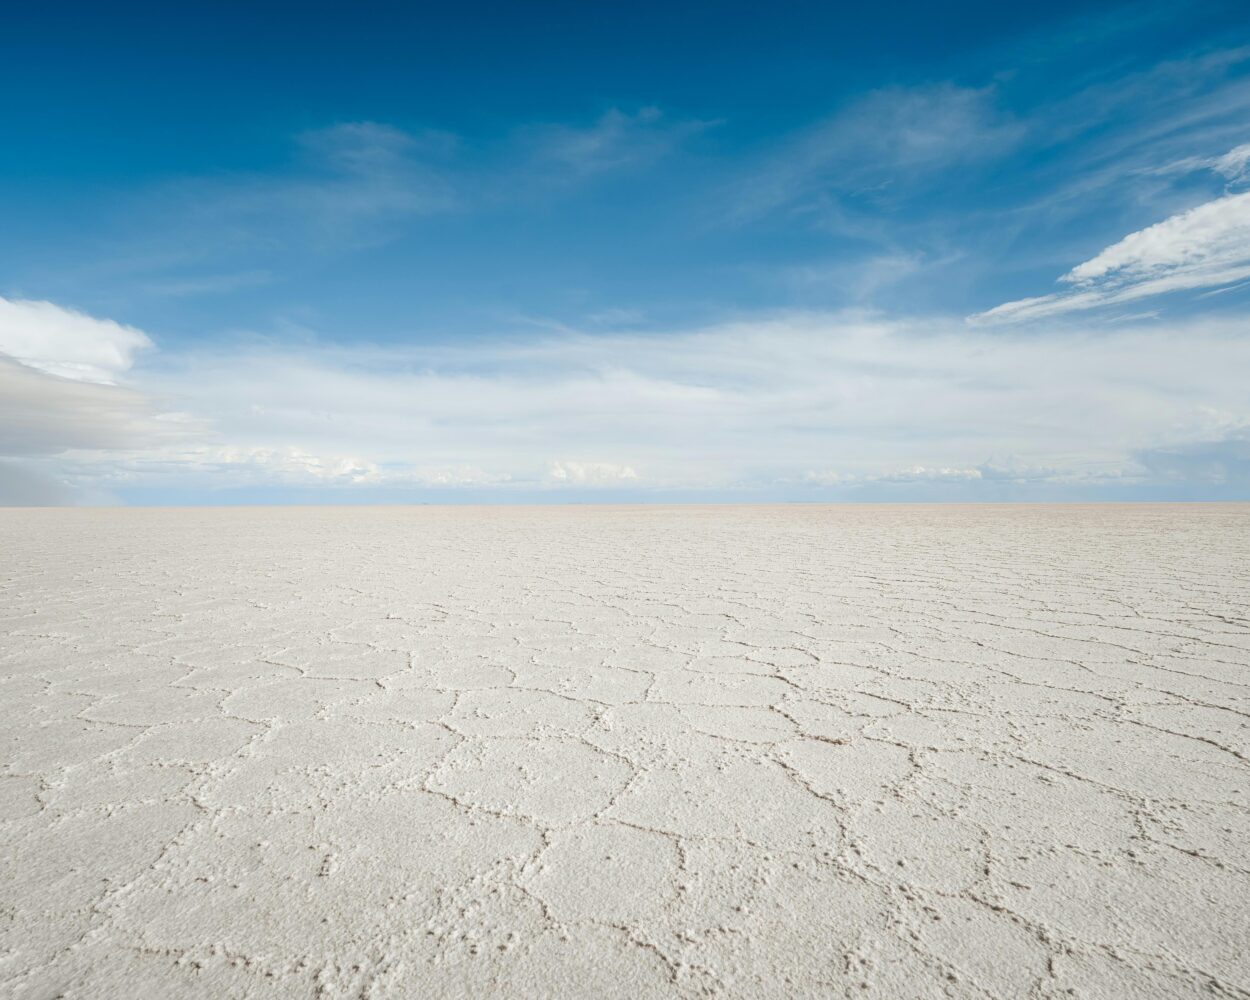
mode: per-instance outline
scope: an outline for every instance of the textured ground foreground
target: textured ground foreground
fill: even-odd
[[[1250,996],[1250,506],[1169,507],[843,507],[0,511],[0,679],[5,777],[0,778],[0,997],[1068,997]]]

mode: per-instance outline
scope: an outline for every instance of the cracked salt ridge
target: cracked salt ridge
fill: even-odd
[[[1250,506],[397,509],[0,511],[0,688],[6,744],[0,795],[0,997],[554,997],[1250,997],[1250,576]]]

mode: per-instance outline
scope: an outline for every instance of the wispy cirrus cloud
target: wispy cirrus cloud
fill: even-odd
[[[57,280],[76,288],[85,281],[111,288],[124,285],[145,298],[209,297],[278,283],[310,263],[384,248],[435,218],[468,220],[519,205],[545,204],[596,180],[646,170],[714,123],[670,116],[654,106],[633,110],[611,108],[585,122],[541,121],[515,125],[495,135],[470,139],[444,131],[403,128],[391,123],[365,120],[339,122],[290,136],[286,161],[263,168],[174,177],[119,199],[117,209],[94,223],[109,250],[103,256],[94,249],[88,260]]]
[[[724,193],[732,220],[744,222],[778,211],[809,210],[824,199],[864,199],[884,204],[916,193],[917,183],[937,171],[998,156],[1013,147],[1022,138],[1024,127],[996,106],[994,88],[969,88],[942,83],[925,86],[877,90],[856,100],[832,116],[787,137]]]
[[[83,229],[90,234],[82,247],[64,249],[54,283],[72,289],[91,288],[108,301],[124,288],[135,301],[223,296],[280,282],[309,262],[384,246],[417,222],[460,210],[462,196],[456,175],[457,139],[440,132],[406,131],[381,122],[355,121],[309,130],[288,137],[286,160],[263,169],[237,169],[169,177],[119,196]]]
[[[280,175],[240,175],[183,182],[171,191],[194,230],[232,245],[305,246],[342,250],[383,240],[412,218],[450,211],[460,204],[460,194],[445,163],[455,153],[456,139],[439,132],[412,133],[380,122],[356,121],[303,132],[296,137],[297,159]]]
[[[658,107],[649,106],[630,112],[612,107],[589,125],[579,126],[566,123],[541,123],[522,127],[513,139],[524,152],[522,171],[532,170],[547,176],[554,175],[570,181],[581,180],[597,175],[649,165],[674,151],[686,140],[712,126],[714,122],[675,118],[665,115]]]
[[[1071,312],[1121,304],[1171,292],[1215,288],[1250,279],[1250,192],[1229,195],[1207,202],[1129,235],[1067,272],[1059,280],[1064,289],[1051,294],[1007,302],[971,318],[981,323],[1029,321]]]
[[[956,250],[962,263],[954,280],[966,282],[980,309],[1003,300],[992,298],[1004,281],[1016,283],[1022,273],[1059,274],[1089,254],[1091,233],[1103,235],[1100,245],[1223,194],[1236,180],[1235,147],[1245,142],[1250,102],[1250,49],[1221,49],[1163,60],[1130,73],[1111,65],[1085,76],[1084,85],[1072,90],[1048,76],[1038,88],[1043,66],[1023,67],[1014,79],[1003,79],[996,93],[1003,106],[1012,108],[1022,131],[1018,142],[997,159],[952,171],[961,198],[951,202],[948,188],[920,206],[912,204],[909,221],[923,220],[928,224],[892,229],[902,246],[921,246],[941,256]],[[962,174],[975,178],[977,188],[961,187]],[[943,270],[938,281],[953,276]],[[1028,90],[1027,104],[1018,98]]]
[[[1189,156],[1150,170],[1147,172],[1160,175],[1187,174],[1203,170],[1214,172],[1230,183],[1241,181],[1250,173],[1250,142],[1238,146],[1222,154],[1211,156]]]

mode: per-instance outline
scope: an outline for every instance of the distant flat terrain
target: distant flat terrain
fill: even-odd
[[[1250,505],[1149,506],[878,506],[0,510],[0,997],[15,998],[743,997],[1250,997]]]

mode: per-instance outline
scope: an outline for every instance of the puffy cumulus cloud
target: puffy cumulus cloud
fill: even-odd
[[[582,485],[618,484],[638,479],[636,471],[630,466],[599,462],[586,463],[569,461],[551,463],[548,472],[548,477],[555,482]]]
[[[402,485],[412,485],[438,487],[499,486],[512,482],[513,477],[508,473],[491,472],[474,466],[460,465],[461,466],[421,467],[394,474],[392,481]]]
[[[881,481],[904,482],[918,482],[962,480],[979,480],[982,476],[980,470],[976,468],[931,468],[917,465],[876,477]]]
[[[386,467],[364,458],[339,454],[315,453],[296,447],[240,446],[173,446],[111,452],[75,451],[63,455],[60,466],[72,483],[94,483],[107,488],[156,485],[190,491],[214,492],[235,487],[368,488],[451,488],[502,485],[510,480],[509,474],[493,473],[474,466],[422,466],[399,464]]]
[[[945,482],[969,482],[981,479],[981,469],[931,469],[923,465],[915,465],[904,468],[878,472],[842,472],[832,469],[808,469],[800,479],[806,484],[825,487],[838,486],[853,490],[866,486],[898,484]]]
[[[30,368],[69,379],[108,384],[130,369],[137,353],[152,346],[151,340],[140,330],[45,301],[15,300],[0,297],[0,353]]]
[[[809,470],[804,473],[803,481],[821,486],[850,485],[860,483],[901,483],[955,481],[970,481],[982,479],[981,468],[933,468],[916,465],[874,474],[841,473],[834,470]]]
[[[324,456],[312,454],[299,448],[238,448],[226,447],[203,452],[193,458],[200,465],[220,469],[248,468],[259,474],[258,478],[267,479],[274,478],[284,481],[340,482],[357,483],[376,482],[380,477],[380,471],[376,463],[350,456]]]
[[[1103,463],[1092,469],[1062,468],[1024,464],[1012,458],[1004,461],[991,459],[976,466],[962,467],[938,467],[913,466],[876,473],[857,474],[828,469],[812,469],[803,474],[802,481],[817,487],[838,488],[851,494],[858,492],[873,492],[874,488],[913,485],[940,487],[951,486],[967,486],[975,489],[980,484],[994,485],[1031,486],[1042,484],[1056,486],[1103,484],[1122,481],[1133,476],[1133,472],[1125,464]],[[1141,478],[1142,469],[1139,465],[1136,478]],[[968,493],[969,497],[975,498],[976,493]]]
[[[854,482],[855,478],[853,475],[847,475],[831,469],[809,469],[802,474],[802,482],[812,485],[823,487],[830,487]]]
[[[1226,195],[1128,235],[1059,278],[1066,288],[1053,294],[1008,302],[971,318],[978,323],[1029,321],[1069,312],[1119,304],[1169,292],[1219,287],[1250,279],[1250,192]],[[1240,147],[1230,154],[1229,170],[1245,160]]]

